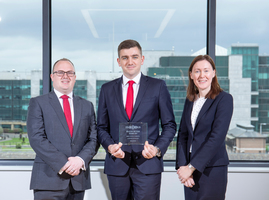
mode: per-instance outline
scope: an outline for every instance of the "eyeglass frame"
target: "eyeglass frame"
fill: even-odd
[[[59,71],[54,71],[53,74],[55,74],[55,72],[58,77],[62,77],[66,74],[68,77],[74,77],[75,76],[75,72],[74,71],[69,71],[57,70]],[[58,74],[59,72],[63,72],[63,75]],[[71,74],[67,74],[72,72],[71,76],[69,75]]]

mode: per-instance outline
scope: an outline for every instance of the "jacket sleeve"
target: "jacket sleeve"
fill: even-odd
[[[188,136],[188,132],[186,124],[185,116],[186,112],[185,109],[187,101],[187,99],[186,99],[183,112],[182,115],[180,124],[177,137],[176,155],[176,168],[177,170],[180,166],[184,166],[188,164],[187,161],[187,146]]]
[[[102,87],[100,92],[98,108],[97,121],[98,140],[102,145],[107,152],[108,150],[108,146],[115,143],[111,136],[110,137],[109,131],[110,127],[109,126],[109,119],[108,112],[105,95],[104,88]]]
[[[100,145],[97,139],[97,132],[95,114],[93,104],[90,102],[86,101],[89,107],[90,108],[84,107],[84,109],[88,109],[90,114],[89,117],[89,121],[90,125],[87,134],[87,138],[88,138],[85,144],[82,149],[77,155],[83,159],[85,163],[87,163],[85,167],[88,167],[91,161],[96,154],[98,150]]]
[[[67,156],[63,153],[59,151],[58,150],[47,138],[44,121],[43,111],[40,105],[40,103],[36,98],[32,98],[29,103],[27,121],[27,130],[29,139],[31,146],[39,158],[40,158],[47,164],[55,171],[58,173],[59,171],[65,164],[68,160]]]
[[[161,134],[158,138],[154,145],[159,147],[161,151],[162,155],[164,155],[169,145],[173,139],[176,132],[176,124],[173,111],[171,99],[170,95],[164,81],[163,80],[160,87],[159,100],[159,107],[161,123],[162,130]]]

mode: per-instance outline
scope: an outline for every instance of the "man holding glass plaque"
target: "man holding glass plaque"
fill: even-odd
[[[107,176],[111,193],[113,199],[127,200],[131,199],[142,200],[156,200],[160,198],[161,173],[163,170],[163,157],[176,132],[176,125],[174,117],[170,95],[164,81],[157,79],[145,76],[141,73],[140,69],[144,62],[144,58],[140,44],[136,41],[132,40],[125,40],[118,47],[118,57],[117,61],[123,72],[123,76],[119,78],[107,83],[102,86],[99,99],[97,123],[98,135],[98,139],[106,151],[105,167],[104,172]],[[162,131],[159,130],[159,120],[161,123]]]

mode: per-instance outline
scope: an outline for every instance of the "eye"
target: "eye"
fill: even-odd
[[[58,71],[57,74],[62,75],[64,74],[64,71]]]
[[[68,76],[70,76],[71,77],[75,75],[75,72],[71,71],[69,71],[67,72]]]

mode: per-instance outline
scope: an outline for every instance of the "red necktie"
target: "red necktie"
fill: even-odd
[[[71,136],[72,138],[73,132],[73,126],[71,113],[70,106],[68,99],[69,97],[66,95],[62,95],[61,97],[63,100],[63,104],[64,112],[67,123]]]
[[[131,117],[133,109],[133,85],[135,82],[131,80],[127,82],[129,83],[129,84],[127,92],[126,106],[125,108],[127,115],[129,118],[130,120],[131,118]]]

